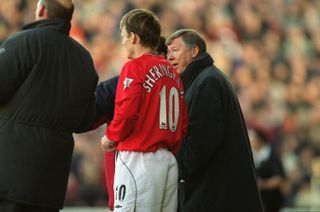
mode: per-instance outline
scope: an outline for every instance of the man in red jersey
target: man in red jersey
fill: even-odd
[[[122,42],[129,60],[122,68],[117,89],[114,118],[106,130],[106,134],[101,141],[105,151],[111,151],[118,150],[114,183],[115,211],[162,211],[173,212],[177,210],[177,176],[178,168],[174,155],[180,146],[181,140],[187,129],[187,117],[183,95],[183,84],[178,74],[170,63],[156,52],[156,48],[160,39],[161,30],[159,21],[152,12],[142,9],[135,9],[124,15],[120,23]]]
[[[113,118],[114,114],[114,107],[115,103],[116,89],[118,84],[119,76],[117,76],[110,79],[103,81],[99,83],[96,89],[96,114],[94,126],[91,128],[95,129],[105,123],[110,124]],[[108,207],[112,212],[114,208],[114,196],[113,187],[115,167],[115,160],[116,152],[114,151],[112,152],[105,152],[104,157],[105,175],[106,183],[106,187],[108,194]],[[165,57],[167,53],[167,47],[165,44],[166,38],[162,36],[160,40],[157,47],[157,52]]]

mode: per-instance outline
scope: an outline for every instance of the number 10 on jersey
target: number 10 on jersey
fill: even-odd
[[[161,89],[160,94],[159,92],[160,97],[160,101],[159,122],[159,128],[162,129],[168,129],[168,125],[171,132],[175,132],[176,131],[179,117],[179,95],[177,89],[174,87],[171,88],[168,95],[167,94],[167,89],[165,84]],[[169,104],[167,109],[167,100]]]

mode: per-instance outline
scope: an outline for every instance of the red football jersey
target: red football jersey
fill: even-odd
[[[167,149],[174,153],[178,150],[183,136],[185,135],[187,127],[187,115],[185,103],[183,95],[184,91],[182,82],[179,75],[168,61],[160,55],[145,54],[130,61],[123,66],[120,76],[116,96],[114,118],[106,130],[106,135],[111,141],[118,142],[117,150],[122,151],[152,152],[162,147]]]

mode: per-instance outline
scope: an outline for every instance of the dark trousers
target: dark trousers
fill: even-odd
[[[43,207],[30,205],[19,203],[3,199],[0,199],[0,212],[59,212],[59,209],[55,209]]]

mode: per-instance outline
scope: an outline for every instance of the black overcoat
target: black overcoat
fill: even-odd
[[[94,68],[91,56],[82,46],[69,36],[70,23],[63,20],[56,20],[46,20],[38,21],[26,26],[22,31],[13,35],[0,46],[0,197],[28,204],[58,208],[63,207],[74,143],[72,134],[89,130],[95,117],[95,97],[94,93],[98,78]]]
[[[185,99],[187,104],[189,119],[188,133],[179,150],[177,157],[179,168],[179,211],[186,212],[234,212],[238,211],[253,212],[262,212],[262,206],[260,197],[256,182],[254,164],[253,166],[252,154],[248,138],[246,126],[237,97],[230,84],[222,72],[214,66],[211,56],[206,53],[201,53],[186,69],[182,74],[182,78],[185,88]]]

